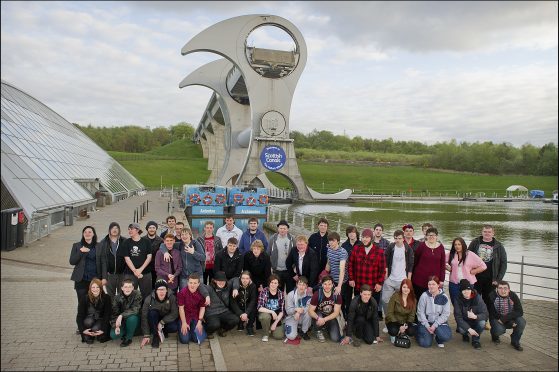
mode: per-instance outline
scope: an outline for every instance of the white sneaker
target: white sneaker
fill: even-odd
[[[269,340],[269,336],[266,335],[262,337],[262,341],[264,342],[268,342]]]
[[[440,348],[444,348],[446,346],[443,344],[438,344],[439,349]]]
[[[382,331],[384,332],[382,333],[388,333],[388,331],[387,327],[384,327]]]
[[[393,345],[395,341],[395,336],[390,336],[390,341]]]
[[[320,331],[317,331],[317,338],[319,342],[324,342],[326,341],[324,336],[322,332],[322,331],[318,330]]]

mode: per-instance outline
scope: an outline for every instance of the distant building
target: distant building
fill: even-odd
[[[1,85],[1,209],[22,208],[26,218],[26,242],[35,240],[49,233],[52,228],[63,224],[70,210],[73,216],[93,210],[97,204],[111,203],[128,197],[144,190],[144,186],[118,163],[76,127],[45,105],[26,93],[2,80]]]

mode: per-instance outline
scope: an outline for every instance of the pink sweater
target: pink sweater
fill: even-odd
[[[471,270],[480,267],[484,269],[488,268],[481,258],[472,251],[468,251],[466,257],[466,258],[462,264],[462,270],[463,278],[467,279],[473,285],[476,281],[476,276],[470,274]],[[458,268],[458,256],[459,255],[455,254],[451,263],[451,269],[449,277],[449,281],[455,284],[459,284],[457,272]],[[448,262],[450,252],[446,252],[446,262]]]

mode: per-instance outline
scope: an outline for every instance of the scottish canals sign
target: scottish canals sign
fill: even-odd
[[[275,146],[266,146],[262,151],[260,156],[260,160],[263,166],[267,169],[271,171],[276,171],[282,168],[285,164],[286,160],[286,156],[285,152],[281,147]]]

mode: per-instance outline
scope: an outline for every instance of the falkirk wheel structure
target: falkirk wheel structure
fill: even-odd
[[[216,185],[231,186],[259,185],[272,189],[276,188],[266,176],[266,172],[275,172],[284,176],[292,186],[293,198],[303,200],[328,199],[347,199],[352,190],[345,190],[335,194],[323,195],[306,186],[300,174],[296,160],[293,140],[289,138],[289,116],[294,91],[306,63],[307,49],[301,33],[292,23],[281,17],[270,15],[246,15],[225,20],[211,26],[193,37],[181,50],[182,55],[198,52],[212,52],[224,57],[200,67],[184,78],[179,85],[180,89],[194,84],[204,86],[214,90],[196,131],[194,140],[202,145],[203,154],[208,160],[208,169],[212,171],[207,183]],[[247,40],[252,31],[262,26],[274,26],[286,32],[294,41],[296,49],[289,51],[251,47],[247,45]]]

